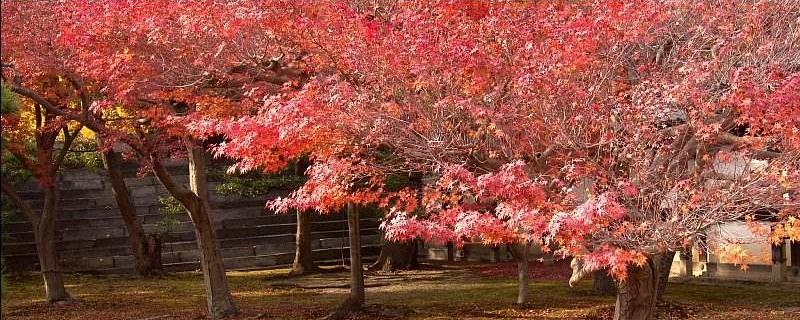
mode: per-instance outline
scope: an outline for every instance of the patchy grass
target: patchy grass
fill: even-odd
[[[497,268],[513,268],[512,264],[489,265],[461,264],[408,272],[370,274],[367,278],[367,306],[365,312],[353,318],[363,319],[608,319],[613,311],[613,298],[593,295],[590,281],[583,282],[576,288],[569,288],[564,280],[551,277],[532,282],[532,302],[524,308],[514,306],[516,286],[513,276],[507,272],[486,271]],[[49,306],[44,302],[40,279],[35,274],[9,277],[2,301],[2,319],[205,319],[205,301],[201,274],[183,273],[156,279],[144,279],[126,276],[68,275],[68,291],[80,302],[65,306]],[[243,312],[237,319],[304,319],[322,317],[347,295],[347,273],[331,273],[295,278],[284,277],[288,270],[267,270],[247,272],[229,272],[229,280],[236,301]],[[662,307],[667,318],[716,319],[800,319],[800,287],[752,284],[670,283],[666,298],[670,303]],[[541,270],[555,267],[532,264],[532,274],[541,274]]]

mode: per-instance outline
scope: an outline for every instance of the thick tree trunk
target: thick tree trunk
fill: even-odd
[[[210,315],[215,318],[219,318],[238,313],[238,310],[233,301],[229,288],[222,257],[219,248],[213,222],[211,218],[211,211],[208,199],[208,189],[205,151],[201,146],[193,145],[189,151],[189,177],[190,187],[195,196],[194,206],[190,212],[200,252],[200,262],[203,273],[207,296],[207,301]]]
[[[35,213],[30,205],[21,198],[11,182],[6,180],[5,177],[0,177],[0,183],[2,192],[6,194],[16,207],[20,211],[26,216],[31,223],[38,257],[41,271],[45,287],[46,298],[48,302],[52,303],[62,301],[67,301],[71,299],[65,288],[63,278],[58,261],[55,238],[56,224],[56,206],[58,198],[58,193],[55,185],[45,188],[44,207],[42,214]]]
[[[371,270],[378,270],[384,271],[405,270],[414,269],[419,266],[418,255],[418,246],[416,240],[409,240],[411,241],[399,242],[384,241],[377,261],[368,268]]]
[[[56,185],[44,187],[44,204],[42,214],[39,221],[35,221],[34,234],[40,266],[44,282],[47,302],[52,303],[71,300],[70,296],[67,292],[64,284],[62,271],[60,267],[56,250],[56,222],[57,212],[56,207],[58,200],[58,191]]]
[[[189,170],[191,191],[176,183],[161,163],[157,156],[151,154],[151,159],[153,163],[153,171],[164,186],[184,207],[188,212],[194,226],[197,244],[200,251],[200,263],[204,278],[209,315],[213,318],[220,318],[238,313],[238,310],[233,301],[229,289],[222,258],[216,238],[214,225],[211,219],[211,212],[208,200],[208,191],[205,162],[205,152],[200,146],[189,147]]]
[[[195,227],[195,233],[200,251],[200,263],[204,278],[204,282],[207,294],[207,302],[209,310],[209,314],[214,318],[220,318],[238,313],[238,310],[234,303],[230,293],[222,257],[217,242],[214,228],[210,219],[207,205],[203,205],[199,200],[192,219]]]
[[[523,305],[528,303],[529,295],[529,265],[530,243],[526,242],[525,244],[519,244],[520,250],[518,258],[518,288],[517,305]]]
[[[672,251],[668,251],[661,257],[660,262],[658,269],[658,283],[656,295],[656,301],[663,301],[663,295],[666,290],[672,265],[676,252]]]
[[[656,297],[657,293],[659,268],[661,260],[659,256],[652,256],[644,266],[629,266],[627,279],[619,285],[614,317],[615,320],[648,320],[655,319],[656,315]]]
[[[318,270],[314,263],[313,254],[311,244],[311,228],[310,213],[306,211],[301,211],[297,210],[297,216],[296,245],[295,256],[290,275],[302,275],[317,272]]]
[[[607,269],[604,269],[593,272],[593,290],[595,294],[602,295],[615,295],[617,292],[617,284],[613,277],[609,275]]]
[[[146,235],[142,226],[143,221],[137,214],[129,190],[126,185],[121,170],[121,163],[119,154],[110,149],[101,153],[103,164],[108,174],[112,187],[114,197],[118,205],[120,213],[126,226],[128,233],[128,241],[134,257],[134,271],[137,275],[144,276],[148,276],[159,275],[163,273],[163,267],[161,263],[161,247],[160,238],[156,235]]]

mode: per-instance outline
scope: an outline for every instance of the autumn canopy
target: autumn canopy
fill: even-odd
[[[800,240],[800,32],[800,10],[796,1],[366,1],[144,1],[3,1],[2,63],[4,84],[54,117],[45,131],[81,124],[103,137],[105,149],[115,144],[128,144],[127,156],[141,159],[141,172],[158,172],[160,160],[204,147],[215,156],[236,160],[231,173],[253,171],[276,172],[302,156],[312,160],[304,185],[289,195],[266,204],[277,211],[310,210],[325,214],[352,206],[380,208],[386,214],[381,226],[387,240],[461,244],[466,241],[544,245],[560,258],[579,258],[583,274],[602,269],[624,283],[643,282],[663,254],[705,244],[712,225],[743,220],[773,241]],[[16,151],[13,137],[26,134],[15,117],[3,115],[3,144]],[[710,249],[740,253],[733,242]],[[400,176],[419,182],[392,186]],[[201,205],[188,195],[184,206]],[[47,173],[34,174],[47,184]]]

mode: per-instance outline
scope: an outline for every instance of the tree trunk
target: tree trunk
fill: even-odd
[[[42,215],[34,212],[30,205],[21,198],[11,182],[5,179],[5,177],[0,177],[0,183],[2,192],[6,194],[16,207],[20,211],[27,217],[31,224],[39,262],[42,275],[45,287],[46,296],[46,300],[51,303],[62,301],[67,301],[71,299],[65,288],[62,274],[59,267],[55,241],[56,221],[56,217],[57,189],[53,186],[45,188],[44,207]]]
[[[70,296],[67,292],[64,284],[62,271],[60,267],[56,250],[56,222],[57,212],[56,207],[58,200],[58,191],[55,185],[44,187],[44,202],[43,211],[40,220],[34,222],[34,234],[40,266],[44,282],[47,302],[52,303],[71,300]]]
[[[606,295],[611,296],[617,294],[617,284],[613,277],[609,275],[607,269],[601,269],[603,270],[598,270],[593,273],[593,290],[595,294],[602,295]]]
[[[358,210],[353,203],[347,203],[347,213],[349,237],[350,257],[350,292],[348,298],[344,301],[334,310],[323,319],[329,320],[344,319],[350,314],[361,309],[365,300],[365,291],[363,273],[363,265],[361,260],[360,245],[360,237],[359,214]]]
[[[528,303],[529,295],[529,262],[530,246],[530,242],[526,242],[525,244],[519,244],[520,250],[518,258],[518,288],[517,305],[523,305]]]
[[[452,262],[455,260],[455,246],[453,242],[447,242],[446,246],[447,250],[447,261]]]
[[[209,315],[213,318],[220,318],[238,313],[237,309],[230,294],[222,258],[216,238],[214,226],[210,215],[211,211],[208,201],[208,189],[206,177],[205,156],[204,151],[200,146],[189,146],[189,167],[191,191],[175,182],[167,170],[162,165],[157,155],[151,155],[153,171],[159,180],[170,193],[174,197],[182,204],[189,214],[195,230],[196,239],[200,253],[200,263],[204,278]]]
[[[350,260],[351,275],[350,294],[349,298],[353,307],[357,309],[363,305],[365,298],[365,291],[363,273],[363,267],[361,257],[360,224],[359,212],[353,203],[349,203],[347,207],[348,229],[349,232]]]
[[[405,270],[414,269],[419,266],[418,257],[418,246],[416,240],[409,240],[411,241],[399,242],[384,241],[377,261],[368,268],[371,270],[378,270],[384,271]]]
[[[114,197],[118,205],[120,213],[126,226],[128,233],[128,239],[134,258],[134,273],[141,276],[148,276],[159,275],[163,273],[163,267],[161,263],[161,247],[160,238],[156,235],[146,235],[142,226],[143,221],[137,214],[129,190],[126,185],[121,170],[121,166],[120,155],[110,148],[107,151],[101,152],[101,157],[111,183]]]
[[[659,266],[658,267],[658,283],[656,295],[656,300],[659,302],[663,301],[663,295],[666,289],[668,282],[672,264],[675,256],[676,252],[672,251],[668,251],[661,257]]]
[[[614,317],[615,320],[648,320],[655,319],[656,315],[656,297],[657,293],[660,262],[660,256],[653,256],[648,259],[648,263],[641,267],[635,266],[629,266],[627,279],[619,285]]]
[[[195,196],[193,209],[189,213],[195,228],[195,232],[200,253],[200,262],[207,294],[207,301],[210,315],[214,318],[219,318],[238,313],[238,310],[233,301],[229,288],[222,257],[219,248],[213,222],[211,218],[211,211],[208,199],[208,187],[205,151],[202,147],[195,144],[190,147],[189,154],[189,179],[190,187]]]
[[[311,228],[310,213],[306,211],[302,211],[298,210],[296,214],[297,216],[296,245],[295,256],[290,275],[302,275],[317,272],[318,268],[314,264],[313,254],[311,244]]]

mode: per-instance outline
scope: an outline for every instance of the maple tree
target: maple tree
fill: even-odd
[[[617,318],[651,318],[654,308],[641,276],[653,281],[653,270],[662,253],[679,250],[696,241],[713,224],[744,219],[756,212],[778,222],[778,236],[796,235],[796,202],[792,201],[797,164],[797,124],[793,44],[778,39],[794,37],[791,16],[772,16],[773,12],[794,12],[791,2],[766,2],[744,16],[746,5],[726,1],[701,5],[685,2],[563,2],[543,4],[500,3],[490,5],[469,1],[426,4],[381,5],[371,8],[340,4],[307,8],[293,21],[304,29],[294,37],[304,47],[316,76],[300,90],[270,99],[254,124],[241,119],[217,128],[233,137],[217,151],[243,158],[242,169],[257,168],[273,144],[305,142],[317,161],[304,188],[275,205],[329,211],[349,203],[381,203],[393,208],[385,228],[389,238],[464,239],[479,237],[489,243],[545,238],[560,245],[559,253],[581,257],[576,279],[586,272],[606,268],[622,282]],[[423,195],[424,215],[413,215],[419,204],[412,191],[386,192],[381,178],[394,173],[411,171],[433,174],[436,181]]]
[[[378,204],[389,212],[383,227],[389,240],[464,241],[478,239],[486,243],[558,243],[557,254],[577,257],[573,282],[588,272],[606,269],[620,281],[616,319],[649,319],[654,317],[658,267],[662,255],[699,243],[713,224],[742,220],[770,220],[773,240],[797,237],[798,124],[797,3],[790,1],[765,1],[754,4],[723,0],[700,3],[685,1],[576,1],[526,2],[440,1],[434,2],[378,1],[368,3],[296,1],[180,2],[151,1],[93,2],[61,9],[55,52],[68,52],[57,70],[69,70],[86,78],[97,92],[96,112],[119,104],[144,122],[130,120],[126,131],[99,124],[88,117],[72,116],[108,139],[128,143],[192,215],[204,254],[210,312],[215,316],[234,311],[213,241],[213,228],[207,228],[208,203],[204,198],[202,141],[221,133],[225,140],[211,148],[214,153],[239,160],[233,171],[277,171],[298,157],[308,155],[312,161],[305,184],[288,197],[268,204],[277,210],[348,211],[352,249],[359,247],[357,208]],[[174,183],[160,163],[162,156],[186,153],[198,176],[190,191]],[[359,308],[364,298],[359,252],[351,249],[351,297],[345,304]],[[390,176],[422,175],[423,187],[386,188]],[[519,302],[527,300],[526,261],[522,255]],[[28,73],[54,62],[29,60],[16,67]]]
[[[141,2],[121,2],[107,1],[85,2],[75,5],[66,2],[32,3],[21,1],[3,2],[5,28],[3,34],[3,61],[13,65],[16,80],[12,89],[42,105],[47,111],[66,119],[78,121],[98,134],[107,150],[117,143],[125,143],[131,150],[124,155],[139,158],[141,172],[151,171],[172,195],[187,209],[195,226],[207,291],[209,312],[214,318],[237,312],[229,292],[210,217],[205,174],[205,152],[203,146],[186,132],[183,125],[198,112],[210,114],[247,110],[248,94],[255,92],[250,88],[238,90],[243,78],[250,79],[268,73],[269,79],[251,82],[272,83],[282,81],[274,78],[273,66],[267,64],[241,69],[239,50],[228,50],[225,55],[220,55],[220,36],[225,36],[233,47],[241,33],[234,30],[228,33],[219,32],[225,25],[203,25],[216,15],[236,20],[236,6],[218,3],[212,6],[202,2],[173,3],[170,7],[161,1]],[[80,112],[61,110],[50,99],[31,89],[31,81],[39,76],[67,77],[78,89],[83,108]],[[190,188],[177,184],[161,163],[164,156],[188,155],[190,168]],[[108,123],[103,115],[121,108],[125,116]],[[256,40],[251,40],[249,49],[260,47]]]
[[[43,191],[42,209],[35,208],[21,197],[12,180],[4,170],[2,181],[2,191],[11,201],[19,212],[23,214],[31,223],[37,255],[45,289],[46,300],[52,303],[68,301],[72,299],[66,290],[56,250],[56,222],[59,193],[58,181],[60,168],[74,140],[80,133],[82,127],[46,111],[41,105],[15,99],[3,80],[3,112],[0,120],[3,128],[2,141],[2,160],[4,168],[11,162],[19,163],[21,169],[30,173]],[[75,99],[66,80],[45,78],[36,83],[55,101],[63,108],[75,107],[84,108],[74,103]]]

